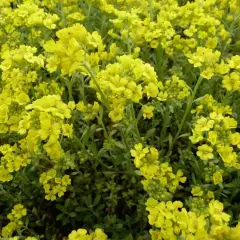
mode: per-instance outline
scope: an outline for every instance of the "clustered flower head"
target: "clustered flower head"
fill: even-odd
[[[188,61],[196,67],[200,67],[201,71],[201,76],[209,80],[210,79],[213,77],[216,72],[216,68],[217,68],[221,53],[220,51],[214,51],[211,49],[203,47],[198,47],[196,52],[191,53],[187,54]]]
[[[82,229],[74,230],[69,234],[68,239],[71,240],[107,240],[107,236],[103,231],[103,230],[99,228],[98,227],[95,231],[89,234],[88,234],[86,229]]]
[[[99,107],[100,107],[98,103],[99,102],[94,102],[93,104],[87,103],[89,104],[85,104],[83,103],[85,102],[81,101],[77,104],[76,105],[76,109],[83,113],[84,119],[86,121],[88,121],[92,120],[97,117],[97,116],[99,112]]]
[[[46,172],[42,173],[40,177],[40,183],[43,185],[45,193],[45,199],[53,201],[56,200],[57,196],[60,197],[62,197],[67,190],[67,186],[71,184],[71,180],[69,176],[70,175],[65,175],[62,177],[57,177],[57,172],[55,169],[51,169]]]
[[[89,33],[83,25],[76,23],[70,27],[62,29],[56,32],[58,39],[57,41],[49,40],[44,46],[45,50],[49,53],[49,57],[47,59],[47,68],[49,72],[53,72],[59,69],[61,70],[62,75],[67,75],[72,76],[73,72],[78,71],[83,74],[89,74],[86,68],[86,64],[89,67],[98,69],[98,65],[101,59],[101,56],[104,51],[105,47],[102,41],[102,39],[98,32]]]
[[[40,69],[44,65],[43,56],[41,55],[36,56],[37,48],[28,46],[22,45],[14,50],[6,50],[2,55],[3,62],[2,60],[0,67],[3,70],[2,75],[2,87],[0,95],[0,133],[6,133],[9,131],[17,131],[18,124],[22,117],[25,112],[25,106],[30,100],[28,93],[33,85],[37,80],[38,76],[36,70]]]
[[[199,0],[180,5],[177,0],[165,1],[133,1],[124,1],[123,5],[122,1],[117,3],[104,0],[93,2],[103,11],[116,16],[111,21],[115,27],[108,32],[115,39],[121,38],[127,41],[130,41],[139,46],[149,43],[152,48],[158,48],[159,46],[165,50],[168,55],[173,55],[176,50],[188,54],[195,50],[196,46],[206,47],[210,49],[215,49],[220,42],[225,41],[229,44],[231,42],[229,33],[223,23],[225,13],[224,9],[229,8],[228,21],[234,21],[237,17],[237,0],[225,1],[203,1]]]
[[[30,158],[29,160],[28,155],[22,148],[16,144],[12,146],[8,144],[5,144],[0,146],[0,152],[2,155],[0,159],[0,182],[8,182],[12,180],[13,178],[13,173],[18,171],[22,168],[27,166],[30,162]]]
[[[193,131],[192,129],[193,134],[190,138],[193,144],[200,143],[202,144],[198,146],[197,154],[202,160],[207,161],[212,160],[217,158],[217,153],[224,162],[225,166],[232,167],[239,169],[240,165],[238,158],[237,152],[235,150],[239,149],[240,145],[240,134],[236,132],[237,122],[232,116],[232,110],[229,106],[225,106],[216,102],[210,95],[206,95],[200,103],[200,105],[194,110],[191,112],[196,113],[196,116]],[[217,181],[216,178],[218,176],[220,177],[219,173],[215,173],[215,182]]]
[[[10,221],[6,226],[2,228],[1,232],[1,236],[5,237],[9,237],[12,236],[13,232],[19,228],[23,225],[22,218],[27,215],[27,211],[22,204],[18,204],[14,206],[11,212],[12,213],[9,213],[7,217]]]
[[[162,82],[158,82],[159,92],[157,99],[160,101],[173,100],[182,100],[188,96],[190,92],[189,93],[189,88],[184,80],[180,80],[176,75],[173,75],[171,80],[167,80],[164,84]]]
[[[186,177],[183,177],[183,174],[181,170],[178,170],[176,174],[174,174],[172,167],[170,167],[168,163],[159,163],[159,153],[157,149],[153,147],[147,147],[143,148],[142,144],[140,143],[135,145],[131,152],[132,157],[134,157],[134,163],[136,167],[140,169],[141,173],[145,179],[141,181],[146,192],[148,192],[151,197],[164,201],[172,199],[172,195],[178,187],[180,182],[183,183],[186,181]]]
[[[220,168],[221,167],[217,165],[212,162],[211,162],[204,168],[204,172],[205,182],[207,183],[214,182],[212,183],[216,185],[223,182],[224,170]]]
[[[209,216],[208,207],[209,203],[213,198],[214,200],[214,194],[212,191],[208,191],[197,185],[198,186],[193,186],[191,192],[193,196],[193,197],[190,198],[189,205],[190,209],[198,215],[196,216],[201,216],[201,215],[206,217]]]
[[[68,124],[67,120],[71,118],[71,113],[74,107],[76,107],[71,104],[67,105],[61,101],[61,97],[58,95],[48,95],[41,98],[26,106],[27,113],[19,123],[19,128],[18,132],[23,135],[27,134],[26,135],[26,141],[27,147],[30,152],[37,152],[39,147],[42,142],[44,142],[43,147],[49,157],[54,161],[58,161],[63,153],[59,140],[61,134],[66,137],[71,138],[72,134],[72,124]]]
[[[237,237],[239,237],[239,233],[235,235],[239,227],[233,228],[227,226],[231,216],[223,212],[223,204],[216,200],[211,200],[207,207],[207,213],[200,215],[197,214],[193,211],[188,211],[183,207],[183,203],[179,201],[172,202],[170,201],[164,202],[160,202],[150,197],[146,203],[147,208],[146,208],[149,213],[149,223],[157,228],[157,230],[149,230],[153,240],[162,239],[177,239],[178,236],[188,240],[203,239],[209,239],[214,240],[221,239],[220,231],[225,237],[227,234],[231,234],[228,236],[233,236],[232,240],[237,240]]]
[[[13,25],[17,27],[23,26],[30,27],[43,26],[50,29],[55,29],[56,27],[56,23],[59,19],[58,15],[54,14],[46,13],[43,8],[39,8],[37,4],[30,0],[23,3],[24,4],[19,4],[15,11],[12,12],[12,16]]]
[[[63,87],[54,80],[49,80],[51,81],[46,81],[42,82],[34,87],[35,93],[35,95],[36,99],[40,98],[44,96],[51,95],[62,95],[64,90],[64,87]]]
[[[227,62],[225,65],[227,66],[227,70],[229,70],[222,73],[227,75],[224,75],[223,78],[222,84],[223,82],[223,87],[229,91],[233,92],[238,91],[239,93],[240,89],[240,56],[238,55],[236,55],[226,60]],[[227,73],[229,74],[226,74]]]
[[[57,23],[60,18],[57,14],[51,13],[37,4],[37,1],[31,0],[27,0],[19,2],[18,3],[14,0],[1,0],[2,7],[0,4],[0,16],[1,20],[0,41],[1,44],[0,51],[9,50],[18,47],[21,42],[30,43],[31,45],[34,44],[38,46],[42,44],[42,39],[49,39],[53,32],[53,30],[57,28]]]
[[[85,18],[85,17],[81,8],[78,3],[78,0],[63,0],[60,5],[58,0],[35,0],[35,4],[36,3],[39,5],[37,6],[45,7],[51,10],[52,11],[56,11],[56,15],[57,13],[59,18],[58,25],[62,28],[66,26],[71,25],[77,22],[82,22]],[[61,5],[61,8],[64,13],[65,17],[63,18],[61,15],[56,9],[58,10]]]
[[[110,106],[109,116],[113,122],[120,121],[123,117],[124,107],[128,99],[137,104],[145,95],[148,99],[151,98],[156,98],[158,93],[157,80],[157,76],[155,72],[153,67],[149,64],[145,63],[140,59],[135,59],[130,55],[122,55],[124,56],[117,57],[118,63],[108,64],[105,69],[98,72],[96,76],[96,81],[99,86],[102,93],[106,96]],[[98,90],[96,83],[91,79],[90,85]],[[100,101],[103,101],[102,96],[98,91],[97,95]]]

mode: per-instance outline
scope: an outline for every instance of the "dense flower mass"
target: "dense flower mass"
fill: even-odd
[[[0,0],[0,216],[0,238],[12,240],[136,240],[240,240],[240,182],[239,178],[240,170],[240,6],[239,0]]]

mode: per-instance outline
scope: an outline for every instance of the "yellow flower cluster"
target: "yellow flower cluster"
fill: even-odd
[[[180,5],[178,0],[160,1],[134,1],[129,0],[125,1],[93,0],[94,4],[98,4],[101,11],[106,12],[110,14],[115,15],[115,19],[111,20],[115,29],[110,29],[109,34],[114,38],[120,38],[129,41],[129,38],[136,45],[142,45],[149,43],[152,48],[156,48],[160,45],[168,54],[172,55],[176,49],[188,54],[197,46],[204,46],[211,49],[215,49],[220,41],[225,41],[228,45],[230,42],[230,35],[223,23],[226,18],[231,22],[237,20],[239,8],[236,0],[213,0],[215,1],[208,0],[204,1],[200,0],[189,2],[186,4]],[[185,36],[180,38],[179,31]],[[229,12],[224,11],[229,8]]]
[[[44,96],[51,95],[62,95],[64,90],[64,87],[60,85],[54,80],[50,80],[49,82],[42,82],[34,87],[35,93],[35,97],[36,99],[40,98]]]
[[[174,175],[172,167],[170,167],[168,163],[159,163],[159,154],[157,149],[153,147],[147,147],[143,148],[142,144],[140,143],[135,145],[131,152],[132,157],[134,157],[134,163],[136,167],[140,169],[141,173],[145,179],[141,181],[144,187],[145,191],[147,191],[151,197],[164,201],[171,199],[173,194],[176,190],[180,182],[183,183],[186,181],[186,177],[183,177],[183,172],[180,170]]]
[[[208,79],[208,80],[212,78],[216,72],[216,68],[218,67],[218,63],[220,58],[221,52],[217,51],[218,50],[214,51],[212,49],[203,47],[198,47],[196,52],[191,53],[187,54],[188,61],[196,67],[200,67],[201,75],[204,78]]]
[[[19,4],[17,8],[13,11],[12,10],[12,15],[10,15],[12,18],[12,22],[13,26],[20,27],[24,26],[28,27],[43,26],[50,29],[55,29],[56,27],[56,23],[59,19],[59,18],[56,14],[52,14],[45,12],[43,8],[39,8],[37,4],[35,4],[33,0],[32,1],[30,0],[31,1],[26,1],[22,4]]]
[[[23,117],[19,124],[19,133],[23,135],[26,134],[26,146],[29,152],[37,152],[40,145],[44,140],[43,147],[49,157],[55,162],[57,162],[63,153],[61,146],[59,141],[60,135],[65,136],[71,138],[72,134],[72,124],[68,124],[67,122],[71,117],[71,111],[76,107],[72,101],[68,105],[62,102],[60,95],[48,95],[41,98],[26,106],[26,113]]]
[[[27,215],[27,211],[22,204],[18,204],[14,206],[11,212],[7,217],[10,221],[6,226],[2,228],[1,232],[1,236],[5,237],[6,238],[12,236],[13,232],[19,228],[23,225],[22,218]]]
[[[53,72],[60,68],[62,75],[72,75],[74,71],[78,71],[85,75],[89,73],[88,72],[85,66],[98,69],[98,65],[101,59],[101,56],[104,51],[105,47],[103,44],[101,37],[97,31],[89,33],[83,25],[77,23],[68,28],[62,29],[56,32],[58,39],[57,41],[49,40],[44,46],[45,50],[50,53],[47,59],[47,68],[49,72]]]
[[[0,7],[1,8],[9,7],[12,1],[13,0],[3,0],[2,2],[1,0]]]
[[[204,161],[215,159],[217,157],[216,152],[220,156],[226,166],[233,167],[240,169],[240,164],[238,161],[238,156],[234,149],[235,147],[240,148],[240,134],[234,130],[237,128],[237,121],[231,116],[232,112],[231,108],[228,106],[223,106],[222,104],[218,104],[210,95],[206,95],[194,111],[191,111],[196,113],[196,118],[194,124],[193,134],[189,139],[195,144],[201,142],[206,142],[198,147],[197,155]],[[217,175],[220,177],[216,172],[215,178]]]
[[[40,6],[45,7],[49,9],[51,9],[51,13],[53,11],[57,14],[59,15],[60,19],[58,23],[59,26],[64,27],[67,25],[71,25],[77,22],[81,22],[85,19],[85,15],[84,17],[82,10],[79,6],[79,4],[78,0],[62,0],[60,5],[58,0],[35,0],[36,3]],[[63,14],[64,12],[64,16]]]
[[[1,24],[0,35],[0,41],[1,45],[0,49],[3,53],[4,50],[16,48],[23,39],[25,43],[29,42],[38,45],[42,43],[42,41],[39,41],[39,37],[43,39],[49,39],[49,35],[51,35],[51,31],[57,27],[57,22],[60,18],[57,14],[53,14],[36,4],[36,1],[32,0],[27,0],[16,3],[16,1],[8,1],[4,0],[3,7],[0,11]],[[14,2],[13,7],[10,4],[10,2]]]
[[[53,201],[56,200],[57,196],[59,197],[63,196],[67,189],[67,186],[71,184],[71,180],[69,176],[70,175],[64,175],[62,178],[58,177],[57,178],[57,173],[55,169],[51,169],[46,172],[42,173],[40,177],[40,182],[44,187],[45,194],[45,199]]]
[[[191,192],[193,196],[193,198],[191,198],[190,205],[190,209],[198,215],[196,216],[200,216],[202,215],[207,217],[209,214],[208,209],[208,205],[211,200],[214,199],[214,193],[211,191],[207,191],[199,186],[194,186]]]
[[[232,236],[228,239],[237,240],[240,236],[239,228],[240,226],[239,224],[236,228],[231,228],[227,225],[230,219],[230,215],[223,212],[223,204],[216,200],[211,200],[207,207],[207,214],[201,215],[197,215],[195,212],[191,211],[188,212],[183,206],[182,202],[178,201],[172,202],[160,202],[150,197],[146,203],[147,209],[149,212],[149,223],[157,228],[161,230],[149,230],[153,240],[169,240],[178,239],[179,236],[187,240],[199,240],[208,239],[212,240],[223,239],[222,236]]]
[[[224,171],[217,165],[216,165],[212,162],[210,162],[208,166],[204,168],[205,181],[208,183],[211,182],[216,185],[217,184],[222,183],[224,174]]]
[[[98,228],[95,230],[96,231],[89,234],[88,234],[86,229],[82,229],[74,230],[69,234],[68,239],[71,240],[107,240],[107,236],[103,231],[103,230]]]
[[[135,59],[130,55],[122,55],[124,56],[117,57],[118,63],[108,64],[105,69],[98,72],[96,76],[96,80],[102,93],[107,97],[107,100],[110,105],[110,109],[109,116],[113,122],[120,121],[123,117],[124,107],[128,99],[136,103],[138,103],[142,99],[144,94],[149,98],[156,98],[158,93],[157,76],[153,68],[150,64],[145,63],[140,59]],[[91,80],[90,85],[98,90],[95,81]],[[97,95],[99,100],[103,101],[102,96],[98,91]]]
[[[18,48],[13,50],[6,50],[2,55],[3,62],[2,60],[0,67],[3,70],[2,75],[2,87],[0,95],[0,133],[6,133],[9,131],[17,131],[18,124],[22,116],[25,111],[24,106],[30,101],[28,93],[31,88],[33,84],[37,79],[37,72],[35,71],[44,66],[43,55],[36,56],[37,48],[22,45]]]
[[[222,84],[223,82],[223,87],[227,89],[229,91],[240,91],[240,56],[238,55],[236,55],[226,60],[228,62],[225,65],[228,71],[226,71],[222,74],[230,72],[229,74],[224,76],[223,79]]]
[[[22,167],[26,167],[30,162],[30,160],[25,152],[15,144],[16,145],[10,146],[9,144],[5,144],[0,146],[0,151],[2,155],[0,159],[0,182],[7,182],[12,180],[13,178],[13,173],[19,171]]]
[[[158,82],[159,92],[157,99],[160,101],[173,100],[181,100],[185,98],[189,95],[189,88],[184,80],[180,80],[176,75],[173,75],[171,80],[167,80],[164,84],[164,86],[162,82]]]
[[[87,121],[92,120],[97,117],[97,116],[99,112],[99,106],[98,102],[94,102],[93,104],[89,104],[89,103],[85,105],[83,101],[81,101],[77,104],[76,105],[76,109],[83,113],[84,117],[84,120]]]

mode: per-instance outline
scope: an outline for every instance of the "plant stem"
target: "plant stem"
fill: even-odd
[[[164,139],[166,134],[166,130],[169,123],[170,112],[169,109],[169,101],[167,101],[166,106],[166,108],[163,121],[163,125],[161,130],[160,139],[160,143],[162,143]]]
[[[109,136],[105,126],[101,118],[99,117],[98,116],[98,121],[99,123],[102,127],[106,138],[109,139]]]
[[[164,64],[163,63],[163,59],[164,53],[162,47],[159,45],[156,50],[156,65],[158,77],[161,81],[163,78],[163,68]]]
[[[181,132],[183,127],[185,124],[186,119],[191,109],[195,96],[200,85],[203,79],[200,75],[200,77],[198,79],[193,91],[190,97],[189,98],[186,109],[181,122],[176,135],[175,136],[170,147],[169,146],[169,151],[171,151],[173,146],[174,146],[175,143]]]
[[[152,0],[149,0],[149,7],[150,17],[152,21],[153,19],[153,11]]]
[[[134,107],[132,102],[130,105],[131,107],[131,116],[134,120],[134,125],[137,137],[140,142],[141,142],[141,138],[138,128],[138,119],[136,119]]]
[[[109,106],[108,101],[101,89],[98,83],[94,74],[89,66],[86,63],[82,65],[86,68],[86,69],[92,78],[97,89],[101,96],[101,101],[102,99],[103,103],[107,108],[108,110],[109,108]]]

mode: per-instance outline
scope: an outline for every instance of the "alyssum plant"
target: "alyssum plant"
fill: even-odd
[[[148,240],[240,240],[240,189],[240,133],[239,129],[240,115],[240,28],[240,0],[123,0],[1,0],[0,5],[0,163],[0,239],[19,240],[53,239],[86,240]]]

